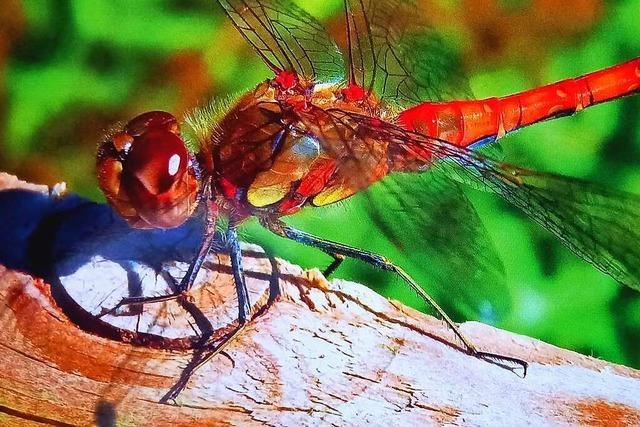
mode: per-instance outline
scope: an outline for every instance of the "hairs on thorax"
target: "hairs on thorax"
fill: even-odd
[[[234,94],[221,98],[212,100],[206,105],[196,108],[185,116],[184,123],[188,126],[184,130],[185,136],[185,140],[190,150],[195,151],[201,148],[215,143],[220,132],[219,123],[223,118],[236,103],[241,94]]]

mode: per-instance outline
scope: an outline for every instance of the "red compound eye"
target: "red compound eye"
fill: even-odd
[[[186,170],[189,159],[187,151],[181,139],[173,133],[160,129],[147,132],[134,139],[125,162],[124,176],[129,180],[138,181],[150,195],[158,195],[170,191],[174,184],[182,178]]]
[[[129,122],[124,128],[102,144],[98,153],[97,168],[100,185],[109,202],[132,226],[140,228],[170,228],[182,224],[193,212],[197,204],[198,185],[195,161],[188,151],[179,133],[176,118],[170,114],[163,112],[151,112],[140,115]]]
[[[176,119],[172,114],[161,111],[152,111],[140,115],[130,121],[125,127],[124,131],[131,136],[136,137],[141,135],[152,129],[157,128],[165,129],[173,133],[179,134],[178,129],[178,124]]]

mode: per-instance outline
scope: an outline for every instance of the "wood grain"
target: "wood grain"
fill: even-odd
[[[640,424],[640,372],[588,357],[472,321],[460,326],[481,349],[527,360],[531,364],[526,378],[460,352],[450,331],[438,320],[381,297],[363,285],[339,280],[327,281],[317,270],[307,271],[279,260],[276,271],[281,296],[264,313],[260,314],[226,350],[194,373],[174,404],[158,403],[180,378],[199,350],[193,342],[181,348],[167,344],[139,345],[96,332],[71,320],[52,296],[52,288],[45,280],[0,266],[0,424],[5,425],[248,425],[540,425],[545,424],[634,425]],[[214,335],[229,330],[236,308],[227,255],[213,255],[197,287],[193,303],[209,315]],[[266,305],[274,267],[256,246],[244,246],[255,313]],[[94,281],[96,286],[121,276],[122,263],[94,258],[60,279],[54,286],[69,286],[76,280]],[[172,313],[165,318],[174,337],[197,336],[185,311],[154,308],[157,313]],[[89,272],[101,265],[100,273],[91,278]],[[124,316],[135,322],[139,314]],[[164,332],[158,329],[150,331],[161,337]]]

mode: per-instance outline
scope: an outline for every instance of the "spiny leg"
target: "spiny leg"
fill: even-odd
[[[234,340],[238,338],[243,330],[249,325],[249,321],[265,313],[272,304],[276,301],[280,294],[280,290],[278,282],[279,278],[279,274],[276,260],[269,257],[272,268],[272,276],[270,282],[270,292],[269,299],[266,305],[256,312],[250,320],[242,321],[243,313],[246,309],[245,319],[248,319],[250,307],[248,292],[242,298],[240,295],[246,291],[246,287],[241,262],[241,254],[235,230],[231,228],[227,235],[227,239],[230,249],[234,279],[238,274],[241,279],[236,282],[236,287],[239,293],[239,320],[237,327],[223,337],[219,342],[212,346],[208,345],[200,350],[194,357],[193,362],[183,372],[180,379],[160,401],[162,403],[175,402],[175,400],[185,387],[194,373],[213,358],[222,353]],[[240,302],[240,300],[246,301],[246,304]],[[231,249],[236,246],[236,250]]]
[[[345,259],[346,258],[344,255],[335,253],[331,253],[328,255],[331,255],[333,259],[332,263],[323,271],[323,275],[327,278],[329,278],[342,263]]]
[[[149,304],[169,301],[184,298],[193,285],[200,269],[202,265],[213,245],[215,236],[218,209],[212,200],[207,199],[207,203],[205,213],[205,221],[203,233],[203,238],[198,250],[196,257],[192,260],[186,273],[179,284],[175,285],[172,293],[166,295],[146,297],[125,297],[117,304],[113,308],[103,311],[98,317],[102,317],[109,314],[113,314],[120,308],[124,306]]]
[[[213,244],[216,230],[216,223],[218,215],[218,209],[214,201],[208,199],[205,212],[205,223],[203,240],[198,251],[197,255],[190,265],[185,275],[181,281],[176,291],[180,293],[188,292],[194,284],[197,275]]]
[[[186,274],[179,285],[175,286],[175,292],[167,295],[147,297],[132,297],[124,298],[114,307],[101,313],[99,317],[114,313],[118,308],[129,305],[140,305],[163,302],[185,298],[187,293],[192,286],[196,276],[213,244],[215,229],[215,220],[209,221],[210,216],[207,215],[204,237],[197,256],[192,262]],[[231,264],[238,302],[238,321],[240,325],[245,324],[249,318],[250,314],[250,301],[244,273],[242,265],[242,255],[236,230],[235,225],[231,224],[228,229],[226,235],[226,242],[227,248],[230,254]]]
[[[238,324],[231,332],[224,336],[220,342],[211,348],[210,346],[199,350],[194,357],[194,359],[187,368],[185,368],[178,381],[160,400],[160,403],[167,403],[172,402],[175,404],[177,398],[186,387],[189,381],[194,374],[199,369],[212,359],[223,352],[240,334],[245,327],[248,326],[248,322]]]
[[[505,368],[509,368],[508,363],[516,364],[523,369],[523,375],[526,376],[528,363],[519,359],[501,355],[477,350],[470,340],[462,333],[454,322],[429,294],[407,273],[403,269],[389,261],[383,256],[335,242],[322,239],[291,227],[278,220],[263,219],[260,223],[268,229],[278,235],[318,249],[332,256],[340,255],[360,260],[374,266],[394,273],[404,280],[419,297],[426,303],[430,305],[451,329],[465,347],[466,352],[472,356],[499,364]]]
[[[249,319],[251,307],[242,264],[242,255],[236,229],[234,224],[230,222],[226,235],[226,243],[230,253],[231,265],[235,283],[239,309],[238,320],[239,324],[242,325]]]
[[[233,340],[237,338],[242,330],[247,326],[251,313],[251,306],[244,272],[242,264],[242,254],[238,238],[235,224],[231,221],[226,233],[226,244],[230,254],[231,266],[235,284],[238,303],[238,325],[234,330],[223,337],[213,348],[209,353],[204,356],[190,369],[189,376],[214,357],[222,352]],[[184,388],[185,382],[180,389]],[[179,393],[179,389],[175,396]]]

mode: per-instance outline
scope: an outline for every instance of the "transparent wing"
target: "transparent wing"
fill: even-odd
[[[333,80],[343,77],[344,67],[342,55],[321,24],[306,12],[288,0],[218,0],[233,23],[243,36],[253,47],[265,62],[275,73],[285,70],[295,71],[302,76]]]
[[[557,237],[578,256],[627,286],[640,290],[640,209],[640,197],[633,194],[609,190],[586,181],[550,174],[540,173],[495,161],[468,150],[448,143],[410,132],[392,124],[368,117],[342,111],[330,111],[336,121],[349,128],[361,138],[377,138],[387,144],[392,172],[418,172],[434,165],[453,180],[466,183],[477,189],[493,192],[520,209],[528,216]]]
[[[350,77],[352,82],[374,91],[384,99],[392,100],[405,105],[431,100],[439,100],[462,96],[468,96],[470,92],[460,64],[452,46],[425,22],[429,12],[426,7],[420,6],[413,0],[345,0],[346,8]]]
[[[345,0],[345,10],[347,41],[347,51],[349,63],[349,82],[355,83],[361,87],[372,90],[375,82],[377,68],[376,64],[374,39],[370,21],[369,22],[368,10],[365,6],[362,0]]]
[[[406,269],[423,284],[429,287],[429,293],[447,306],[446,311],[451,314],[460,314],[462,318],[472,318],[494,323],[510,310],[502,262],[478,214],[458,183],[448,179],[437,171],[422,174],[400,174],[388,177],[364,192],[371,221],[403,256],[407,259]]]

